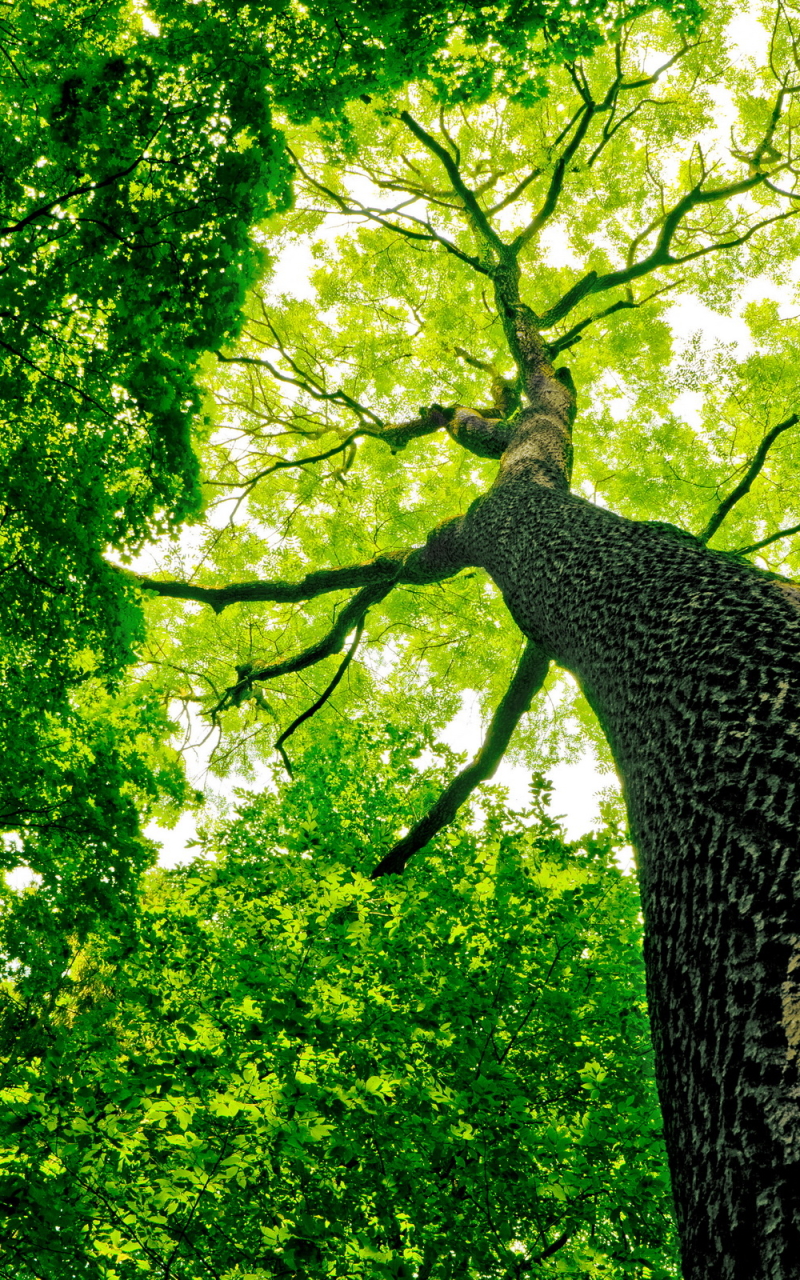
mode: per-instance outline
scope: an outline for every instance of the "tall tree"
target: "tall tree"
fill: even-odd
[[[606,37],[610,20],[606,4],[554,2],[469,9],[458,22],[442,3],[270,5],[268,12],[230,0],[151,4],[13,0],[0,17],[0,250],[0,382],[3,404],[0,456],[0,695],[5,738],[0,760],[0,824],[18,834],[59,910],[75,925],[108,908],[102,885],[118,900],[148,855],[135,833],[136,817],[124,797],[126,766],[115,754],[113,737],[88,726],[77,704],[105,697],[142,643],[141,618],[131,589],[102,559],[109,544],[124,554],[196,512],[200,498],[191,431],[203,436],[198,364],[203,354],[237,338],[243,299],[265,265],[264,219],[290,202],[290,165],[272,118],[275,104],[299,117],[338,118],[348,98],[401,84],[427,66],[447,92],[480,97],[522,75],[539,90],[546,62],[590,49]],[[680,19],[697,11],[692,3],[675,7]],[[146,710],[141,725],[148,734],[156,723]]]
[[[291,303],[255,296],[241,345],[219,348],[218,390],[224,413],[210,451],[209,493],[230,497],[251,524],[212,529],[192,580],[139,579],[156,596],[210,606],[219,621],[170,614],[151,653],[164,693],[203,705],[236,759],[266,729],[291,768],[289,737],[363,697],[382,672],[355,658],[360,642],[378,649],[393,635],[389,665],[424,659],[429,674],[496,689],[502,661],[525,645],[479,755],[374,863],[373,877],[401,873],[495,765],[553,662],[575,676],[607,740],[620,776],[640,868],[650,1009],[685,1277],[790,1278],[800,1249],[796,993],[798,590],[742,553],[773,554],[797,528],[780,524],[786,507],[799,508],[789,452],[798,391],[774,305],[750,307],[753,353],[745,360],[688,344],[673,367],[664,315],[670,288],[730,311],[748,278],[779,273],[797,244],[794,138],[798,68],[792,10],[780,4],[761,67],[731,63],[725,12],[706,22],[701,41],[679,40],[656,18],[624,27],[608,52],[551,71],[546,101],[501,100],[474,111],[447,110],[423,89],[352,108],[338,134],[290,130],[291,153],[307,200],[287,230],[317,226],[327,211],[366,225],[337,250],[321,248],[316,299]],[[699,427],[675,421],[676,394],[706,392]],[[625,514],[572,491],[573,427],[580,398],[584,408],[575,468],[583,494],[599,491]],[[336,594],[329,627],[316,625],[306,603]],[[304,675],[341,652],[310,702]],[[507,628],[477,568],[497,587],[518,631]],[[608,412],[610,379],[628,396],[623,415]],[[721,101],[733,119],[730,137],[713,130]],[[558,237],[577,267],[551,265]],[[492,406],[480,408],[478,375],[491,380]],[[416,414],[401,414],[411,399],[437,396]],[[447,620],[438,657],[432,623]],[[569,349],[572,371],[555,363]]]

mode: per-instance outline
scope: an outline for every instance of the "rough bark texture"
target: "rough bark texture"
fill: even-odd
[[[464,518],[433,535],[425,556],[483,567],[497,583],[518,626],[578,678],[607,735],[622,780],[640,869],[653,1035],[686,1280],[797,1280],[800,1271],[800,913],[798,909],[800,790],[800,594],[667,528],[631,522],[569,494],[556,469],[562,403],[548,424],[536,405],[521,415],[492,490]]]

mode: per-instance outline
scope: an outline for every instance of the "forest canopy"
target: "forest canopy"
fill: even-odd
[[[513,594],[473,561],[447,563],[447,540],[497,487],[498,463],[532,411],[537,376],[575,433],[557,464],[584,506],[618,513],[684,556],[706,553],[784,585],[796,575],[800,506],[794,442],[797,421],[797,12],[784,2],[744,15],[730,4],[476,6],[179,4],[16,5],[3,17],[2,469],[0,613],[4,864],[33,872],[33,884],[2,893],[4,1059],[0,1196],[12,1280],[307,1276],[510,1277],[529,1273],[663,1278],[680,1275],[647,1028],[637,882],[618,863],[629,838],[609,744],[586,691],[513,616]],[[571,844],[547,810],[546,770],[589,749],[609,775],[601,829]],[[185,868],[158,869],[145,825],[197,811],[198,854]],[[478,696],[488,737],[474,762],[440,741],[467,694]],[[533,777],[530,808],[516,814],[486,781],[507,747]],[[207,794],[186,773],[181,750],[200,741],[210,760]],[[247,782],[226,807],[214,777]],[[557,490],[553,442],[536,465]]]

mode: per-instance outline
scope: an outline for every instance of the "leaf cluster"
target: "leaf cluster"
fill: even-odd
[[[8,1216],[7,1247],[19,1280],[150,1275],[175,1278],[304,1275],[334,1277],[518,1277],[533,1270],[560,1276],[667,1277],[677,1275],[663,1151],[647,1038],[637,897],[633,883],[613,863],[620,835],[611,829],[570,847],[545,809],[547,786],[539,779],[529,813],[513,814],[493,795],[479,829],[451,828],[421,869],[374,884],[358,872],[402,819],[423,740],[365,718],[304,759],[299,780],[258,796],[242,796],[238,816],[206,835],[204,855],[186,867],[153,874],[140,911],[137,943],[123,954],[99,935],[77,956],[59,1004],[37,1020],[6,1069],[2,1099],[4,1151],[0,1197]],[[23,1022],[33,1008],[10,989],[8,1011]],[[422,770],[426,786],[441,784],[437,762]]]

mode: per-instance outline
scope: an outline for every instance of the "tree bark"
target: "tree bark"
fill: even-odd
[[[503,456],[498,482],[458,524],[449,524],[426,551],[485,568],[499,587],[518,626],[577,677],[607,736],[622,781],[641,879],[648,986],[657,1070],[686,1280],[796,1280],[800,1273],[800,922],[798,909],[800,789],[800,593],[677,532],[627,520],[569,494],[544,470],[533,411]]]

